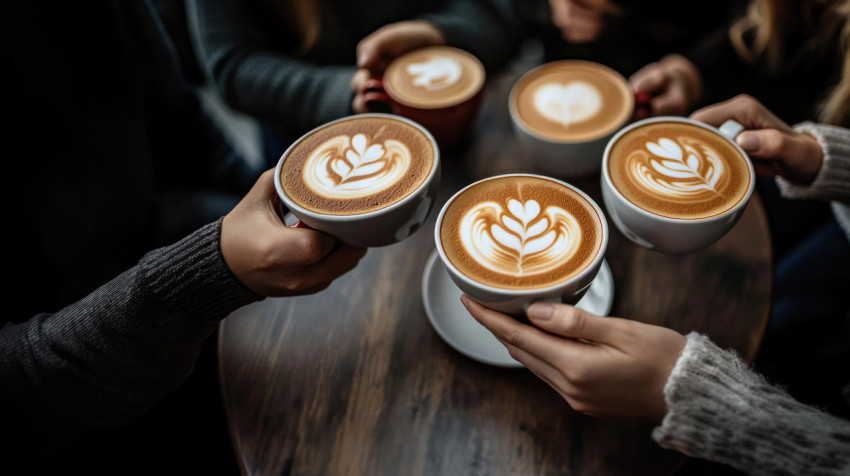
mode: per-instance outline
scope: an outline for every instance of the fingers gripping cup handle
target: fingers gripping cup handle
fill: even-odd
[[[380,78],[371,78],[366,81],[364,89],[365,89],[364,97],[366,108],[371,112],[391,112],[391,98],[386,92],[383,85],[383,80]]]
[[[745,127],[737,121],[731,119],[726,121],[719,127],[719,131],[725,136],[734,142],[736,138],[741,132],[745,130]]]

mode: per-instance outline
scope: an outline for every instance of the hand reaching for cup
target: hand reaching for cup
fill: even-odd
[[[779,175],[793,182],[803,185],[811,183],[820,169],[823,158],[823,149],[811,134],[796,132],[786,123],[777,117],[756,99],[747,95],[741,95],[727,101],[702,108],[692,114],[691,118],[717,127],[728,119],[735,119],[747,129],[736,137],[736,141],[752,160],[755,171],[759,175],[772,177]]]
[[[348,245],[340,245],[331,237],[321,232],[307,228],[286,226],[279,212],[278,199],[274,185],[274,169],[264,173],[254,186],[233,210],[224,217],[221,230],[221,249],[225,262],[238,280],[255,293],[264,296],[288,296],[315,293],[327,287],[337,277],[354,268],[365,253],[367,249]]]
[[[662,390],[685,345],[686,337],[672,330],[625,319],[597,316],[570,305],[539,302],[529,306],[527,314],[533,325],[524,324],[506,315],[485,307],[463,294],[461,299],[474,318],[491,332],[506,347],[513,358],[524,365],[558,392],[574,410],[593,416],[643,418],[660,422],[667,410]]]
[[[647,94],[650,98],[648,108],[636,112],[635,119],[639,120],[648,117],[663,115],[676,115],[683,116],[689,112],[700,98],[702,85],[701,77],[697,69],[691,62],[681,55],[671,54],[657,62],[648,64],[633,74],[629,80],[632,87],[637,93]]]
[[[426,21],[418,20],[411,20],[389,24],[377,30],[360,41],[357,47],[357,61],[358,71],[352,76],[351,87],[355,95],[352,101],[352,111],[356,113],[370,112],[365,96],[372,88],[380,87],[380,77],[391,61],[404,53],[421,47],[430,46],[445,45],[446,41],[442,32],[432,24]]]
[[[594,41],[602,35],[610,16],[618,14],[619,10],[610,0],[549,0],[551,22],[560,29],[564,40],[575,43],[585,43]]]

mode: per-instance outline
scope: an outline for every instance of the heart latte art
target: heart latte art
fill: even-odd
[[[601,227],[598,214],[582,196],[559,182],[542,177],[520,175],[497,177],[476,183],[454,197],[445,212],[440,229],[442,245],[450,261],[463,273],[477,281],[499,287],[516,288],[547,287],[569,279],[585,267],[597,254],[601,237]]]
[[[611,149],[609,160],[609,173],[615,186],[629,201],[642,208],[657,214],[679,218],[701,218],[720,214],[736,205],[743,197],[750,185],[746,159],[730,142],[716,132],[686,123],[670,122],[656,122],[631,130],[618,139]]]
[[[401,200],[417,189],[434,170],[437,151],[431,140],[422,129],[408,122],[390,117],[351,116],[314,130],[294,144],[287,152],[281,170],[281,185],[287,196],[297,204],[309,210],[329,214],[346,215],[364,213],[386,207]]]
[[[563,60],[544,64],[523,75],[512,88],[509,102],[512,115],[525,131],[537,137],[559,142],[566,142],[594,140],[612,134],[630,119],[634,101],[633,95],[626,79],[614,70],[600,64],[576,60]]]
[[[559,123],[565,127],[569,127],[572,123],[584,121],[591,118],[602,109],[602,98],[598,90],[591,84],[581,81],[562,84],[547,83],[540,86],[534,93],[534,104],[538,112],[546,118]]]

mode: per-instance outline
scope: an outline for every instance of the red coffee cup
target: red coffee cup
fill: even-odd
[[[365,99],[367,108],[372,112],[388,112],[411,119],[428,129],[441,147],[451,147],[468,135],[474,124],[482,102],[485,71],[480,61],[468,52],[453,47],[436,46],[422,48],[409,52],[395,59],[388,67],[383,77],[369,79],[365,86]]]

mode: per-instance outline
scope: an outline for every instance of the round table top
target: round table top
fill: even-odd
[[[455,192],[472,181],[491,175],[523,171],[528,157],[511,132],[505,97],[518,71],[510,71],[488,81],[485,101],[473,135],[465,144],[444,153],[441,192],[426,225],[405,242],[370,250],[357,268],[337,279],[328,289],[311,296],[267,299],[240,309],[224,320],[219,331],[219,371],[229,430],[244,474],[444,475],[590,474],[673,474],[688,458],[655,445],[650,435],[654,422],[592,418],[573,411],[556,392],[526,369],[491,365],[469,357],[445,342],[430,323],[423,305],[422,286],[423,272],[434,245],[432,229],[440,206]],[[771,251],[766,216],[760,200],[754,195],[742,217],[729,233],[706,249],[682,255],[662,254],[633,245],[609,222],[611,234],[606,255],[614,288],[610,315],[666,326],[683,333],[697,331],[752,360],[758,350],[767,320],[771,291]],[[602,204],[598,175],[570,181]]]

